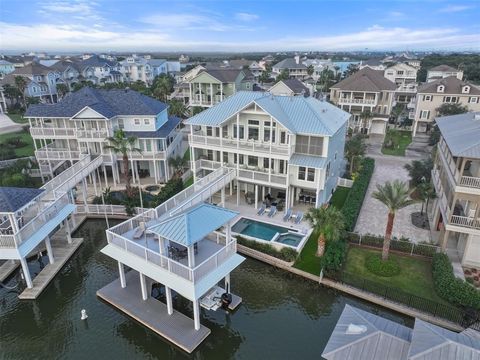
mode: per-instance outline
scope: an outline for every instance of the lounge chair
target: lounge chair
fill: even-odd
[[[138,227],[135,231],[133,235],[133,238],[136,239],[140,239],[143,235],[146,229],[145,228],[145,223],[141,221]]]
[[[295,224],[300,224],[301,220],[302,221],[304,213],[303,215],[303,212],[299,211],[298,211],[296,216],[295,219]]]
[[[276,206],[271,206],[268,216],[268,217],[272,217],[276,214],[277,210]]]
[[[284,216],[283,217],[283,221],[285,222],[289,220],[292,214],[292,209],[290,208],[288,208]]]
[[[266,207],[265,205],[262,205],[260,209],[258,210],[257,215],[263,215],[265,213]]]

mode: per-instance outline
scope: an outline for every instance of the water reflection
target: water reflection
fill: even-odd
[[[33,358],[52,359],[193,359],[197,360],[256,359],[306,359],[319,357],[346,302],[370,311],[374,310],[396,321],[406,322],[411,326],[411,321],[372,305],[337,294],[318,285],[252,260],[248,260],[232,273],[232,291],[243,298],[243,303],[235,313],[226,313],[222,310],[211,312],[202,309],[202,323],[213,332],[194,353],[189,355],[95,297],[96,291],[117,277],[116,263],[98,251],[105,245],[105,221],[93,220],[82,226],[75,236],[85,238],[84,243],[69,263],[61,271],[53,282],[36,301],[18,301],[18,291],[0,288],[0,359],[29,359]],[[192,318],[190,302],[179,297],[173,305]],[[29,263],[32,273],[40,271],[40,263],[34,258]],[[6,284],[13,285],[18,281],[24,286],[17,272]],[[80,321],[80,309],[86,309],[89,316],[87,321]],[[45,265],[49,259],[41,258]]]

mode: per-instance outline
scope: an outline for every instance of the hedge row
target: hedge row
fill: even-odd
[[[280,250],[278,250],[270,244],[263,243],[252,240],[247,239],[240,236],[236,236],[237,242],[239,244],[277,258],[289,262],[291,262],[295,260],[298,254],[294,249],[285,247]]]
[[[432,272],[435,290],[440,297],[453,304],[480,310],[480,291],[476,289],[471,285],[460,279],[455,277],[452,265],[447,255],[443,253],[438,253],[433,256],[432,267]]]
[[[350,191],[341,210],[344,216],[345,223],[347,231],[353,231],[361,208],[374,170],[375,162],[373,158],[363,158],[361,165],[361,169],[357,178],[356,178]]]

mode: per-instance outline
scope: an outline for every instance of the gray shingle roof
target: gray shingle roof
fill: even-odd
[[[346,122],[349,118],[350,114],[327,102],[320,101],[311,97],[307,98],[300,96],[278,96],[264,92],[240,91],[218,104],[202,112],[187,120],[185,124],[198,125],[219,126],[238,112],[245,108],[249,105],[255,103],[268,113],[290,131],[295,134],[313,134],[331,136],[335,134]]]
[[[15,212],[24,206],[44,192],[44,189],[27,188],[9,187],[0,187],[0,213],[11,213]]]
[[[418,93],[438,93],[436,88],[440,85],[444,85],[445,88],[443,92],[438,94],[462,94],[462,89],[465,85],[470,86],[470,90],[469,94],[474,95],[480,95],[480,89],[469,83],[461,80],[454,76],[447,76],[449,77],[439,79],[422,85],[418,87]]]
[[[450,66],[446,65],[439,65],[434,67],[428,70],[431,71],[438,71],[449,72],[453,72],[458,71],[458,70]]]
[[[226,68],[224,69],[212,69],[204,70],[199,73],[199,75],[204,72],[209,74],[223,83],[231,83],[235,82],[238,76],[242,71],[243,70],[235,69],[230,69]]]
[[[384,77],[383,71],[370,69],[372,68],[365,67],[357,72],[334,85],[330,88],[351,91],[367,91],[378,92],[388,90],[392,91],[396,90],[397,86],[391,81]]]
[[[280,81],[282,82],[296,94],[301,94],[302,92],[307,95],[309,94],[309,91],[307,87],[299,80],[295,78],[291,78],[293,79],[288,79]]]
[[[287,58],[283,60],[272,66],[275,68],[284,69],[307,69],[307,68],[303,63],[299,63],[297,64],[294,58]]]
[[[435,119],[437,125],[453,156],[466,157],[480,159],[480,112],[468,112],[468,113],[449,116],[439,117]]]
[[[113,89],[109,90],[84,87],[76,92],[66,95],[60,102],[53,104],[40,104],[30,105],[25,114],[26,117],[72,117],[87,106],[106,117],[109,118],[122,115],[156,115],[168,108],[166,104],[136,91],[123,89]]]
[[[169,117],[168,121],[161,127],[155,131],[148,131],[124,132],[128,136],[134,136],[138,138],[166,138],[172,131],[181,121],[181,119],[177,117]]]
[[[77,64],[80,69],[84,69],[88,67],[102,67],[106,66],[106,65],[111,67],[116,66],[116,63],[112,61],[102,58],[96,55],[94,55],[89,58],[85,60],[78,62]]]
[[[13,73],[12,71],[11,75],[45,75],[51,72],[53,70],[46,66],[34,62],[30,64],[23,67],[17,68]]]

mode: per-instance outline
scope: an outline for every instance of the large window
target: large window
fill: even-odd
[[[229,160],[228,158],[228,154],[229,153],[225,152],[223,154],[223,163],[224,163],[228,164]]]
[[[456,103],[458,99],[456,96],[446,96],[443,98],[443,102],[446,103]]]
[[[315,179],[315,169],[313,168],[308,168],[307,171],[307,181],[313,182]]]
[[[248,166],[258,167],[258,157],[254,156],[248,156]]]
[[[428,110],[422,110],[420,114],[420,118],[423,119],[428,119],[430,114],[430,111]]]
[[[213,135],[213,131],[212,127],[208,126],[206,128],[206,132],[207,136],[211,136]]]
[[[242,125],[239,126],[240,139],[244,139],[244,126]],[[233,130],[233,137],[236,139],[238,136],[238,132],[237,127],[235,124]]]
[[[287,133],[285,131],[281,131],[280,134],[280,143],[282,144],[286,144],[287,142]]]
[[[226,125],[227,126],[223,126],[222,129],[222,137],[224,138],[228,138],[228,126]]]
[[[270,131],[270,129],[264,128],[264,141],[267,142],[271,141],[272,143],[275,142],[275,130]]]
[[[257,127],[248,127],[248,139],[251,140],[259,140],[259,128]]]
[[[301,180],[305,181],[314,182],[315,180],[315,168],[299,167],[298,172],[298,179]]]
[[[306,136],[302,135],[297,135],[296,138],[295,152],[298,153],[303,154],[316,155],[321,156],[323,153],[323,137]]]

